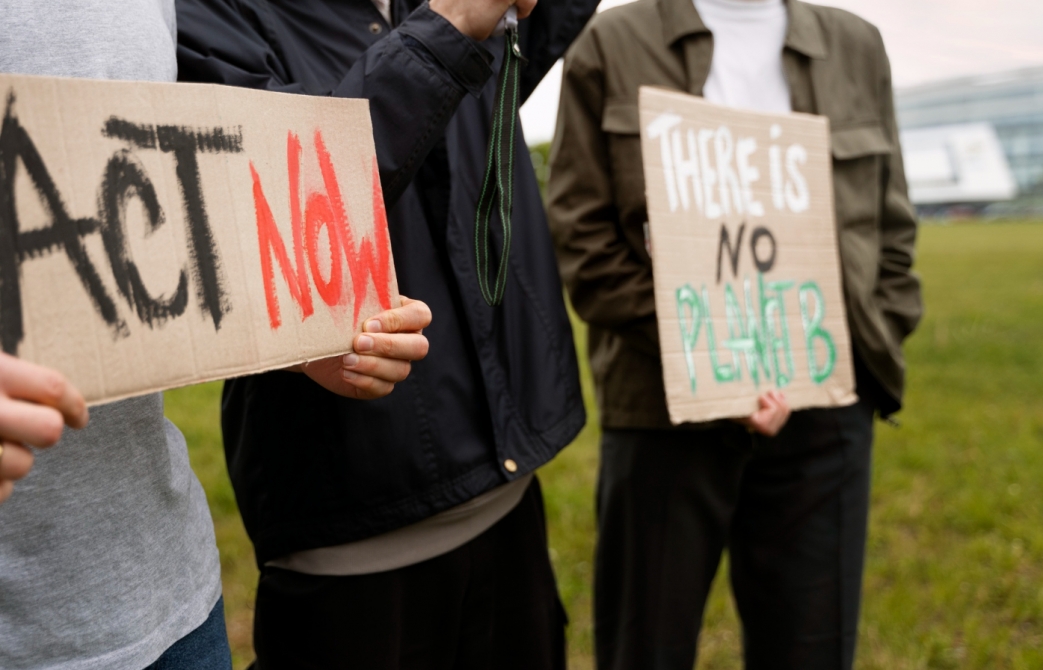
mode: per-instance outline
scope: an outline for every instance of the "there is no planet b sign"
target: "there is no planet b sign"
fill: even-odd
[[[690,95],[642,86],[640,93],[642,146],[656,302],[664,379],[670,417],[675,424],[749,415],[757,409],[757,396],[770,389],[782,389],[792,409],[849,405],[856,400],[836,234],[828,121],[823,117],[800,114],[767,114],[720,107]]]

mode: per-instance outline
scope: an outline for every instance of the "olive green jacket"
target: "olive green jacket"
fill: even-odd
[[[642,0],[597,14],[567,54],[560,108],[550,164],[549,216],[562,274],[577,313],[589,324],[589,348],[603,426],[619,428],[669,427],[659,356],[651,263],[645,244],[646,204],[639,131],[638,88],[646,84],[700,94],[710,69],[714,41],[690,0]],[[911,271],[916,233],[915,212],[908,199],[893,106],[890,67],[878,29],[846,11],[788,0],[789,23],[783,58],[794,110],[828,116],[831,128],[837,225],[847,313],[857,360],[869,382],[882,391],[881,411],[889,413],[900,406],[904,383],[903,340],[913,331],[923,313],[919,280]]]

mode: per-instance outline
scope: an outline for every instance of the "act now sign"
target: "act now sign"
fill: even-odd
[[[0,342],[5,352],[63,371],[93,404],[183,385],[273,369],[349,351],[362,319],[399,302],[367,102],[288,95],[204,85],[95,81],[0,75]]]
[[[847,405],[855,401],[851,350],[843,300],[835,224],[828,122],[824,117],[746,112],[713,105],[693,96],[645,87],[639,91],[643,154],[656,301],[665,384],[671,420],[677,423],[750,415],[757,407],[757,396],[770,389],[782,389],[792,408]]]

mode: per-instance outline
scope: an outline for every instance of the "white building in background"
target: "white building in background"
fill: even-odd
[[[917,204],[955,203],[975,203],[1007,200],[1015,194],[1000,197],[1002,183],[1011,175],[1020,195],[1043,193],[1043,68],[1037,67],[996,74],[955,79],[898,90],[896,94],[896,111],[902,135],[906,168],[918,176],[916,186],[913,177],[909,179]],[[994,149],[998,142],[1007,168],[999,168]],[[994,199],[985,196],[991,189],[998,195]],[[943,152],[949,155],[948,168],[943,158]]]
[[[917,205],[935,205],[955,203],[985,203],[1010,200],[1018,194],[1017,185],[994,128],[988,122],[930,127],[901,131],[901,140],[905,170],[912,202]]]

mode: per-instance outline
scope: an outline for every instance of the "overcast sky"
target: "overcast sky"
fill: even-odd
[[[819,0],[819,4],[841,7],[858,14],[877,25],[882,32],[891,60],[895,86],[900,87],[966,75],[998,72],[1016,68],[1043,64],[1043,0]],[[522,109],[522,118],[527,141],[531,144],[549,140],[553,134],[561,76],[559,64],[548,76]],[[603,0],[601,9],[625,3],[631,0]]]

